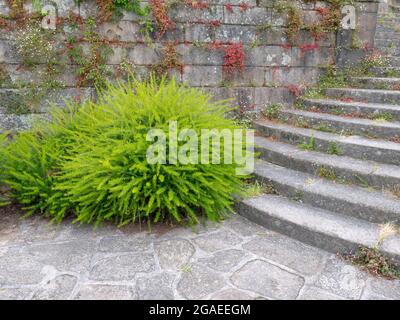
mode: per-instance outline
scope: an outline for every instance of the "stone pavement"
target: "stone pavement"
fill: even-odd
[[[2,208],[0,212],[0,299],[400,299],[400,281],[391,281],[374,278],[326,252],[306,245],[253,224],[236,215],[219,225],[212,225],[206,228],[200,227],[195,231],[189,228],[159,226],[153,227],[151,234],[135,225],[119,229],[109,224],[94,230],[89,226],[76,226],[67,221],[58,226],[48,225],[47,220],[37,217],[20,220],[21,214],[14,208]]]

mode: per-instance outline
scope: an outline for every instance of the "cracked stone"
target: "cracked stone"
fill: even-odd
[[[158,257],[160,265],[163,269],[168,270],[176,271],[180,270],[183,266],[187,264],[194,253],[195,249],[189,241],[185,240],[168,240],[159,243],[155,245],[155,251]]]
[[[278,234],[259,237],[243,245],[243,248],[257,255],[277,262],[301,273],[305,275],[312,275],[323,270],[324,262],[329,256],[329,254],[300,242]]]
[[[86,284],[81,287],[75,299],[78,300],[129,300],[136,299],[136,295],[133,291],[131,287],[122,285],[110,285],[90,284]]]
[[[151,272],[155,270],[155,262],[153,254],[124,254],[126,255],[115,256],[102,259],[96,262],[90,273],[90,279],[97,280],[106,280],[115,281],[132,280],[137,272]]]
[[[184,297],[188,299],[201,299],[210,294],[218,290],[225,285],[225,281],[221,275],[214,271],[210,269],[203,266],[197,265],[193,265],[190,270],[187,271],[182,274],[182,277],[178,284],[178,292]]]
[[[290,300],[295,299],[304,283],[304,279],[297,275],[288,272],[276,266],[261,260],[255,260],[246,264],[232,275],[231,278],[232,283],[239,288],[251,291],[260,294],[260,295],[276,299],[286,299]]]
[[[211,257],[199,259],[199,262],[215,270],[228,272],[247,256],[246,252],[239,250],[234,249],[228,250],[221,251],[212,255]]]
[[[363,288],[364,288],[367,276],[365,273],[354,267],[334,258],[329,259],[323,271],[316,281],[315,285],[321,288],[338,295],[351,299],[356,299],[360,298]]]
[[[210,234],[205,234],[198,237],[193,240],[197,246],[203,250],[208,252],[212,252],[220,250],[227,249],[236,245],[240,243],[242,239],[229,230],[222,229]]]
[[[159,274],[152,277],[141,277],[137,279],[137,289],[140,300],[170,300],[174,299],[174,294],[172,289],[174,280],[176,276],[168,274]]]
[[[68,299],[71,294],[73,289],[77,282],[77,277],[70,275],[62,275],[56,277],[56,278],[47,282],[34,294],[33,299],[42,300],[63,300]]]

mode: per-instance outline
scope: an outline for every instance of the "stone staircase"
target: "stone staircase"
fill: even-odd
[[[238,213],[255,222],[306,243],[333,252],[346,252],[355,250],[360,246],[374,247],[380,242],[380,250],[400,265],[400,233],[383,236],[384,226],[390,224],[400,227],[400,57],[391,52],[391,67],[370,69],[372,76],[351,78],[349,88],[327,88],[324,98],[301,98],[295,108],[278,109],[277,119],[270,120],[266,119],[257,120],[254,124],[257,131],[256,144],[261,157],[256,164],[255,178],[273,192],[261,196],[244,200],[238,204]],[[396,20],[400,21],[400,15]]]
[[[389,4],[389,9],[394,13],[400,14],[400,0],[391,0],[391,2]]]

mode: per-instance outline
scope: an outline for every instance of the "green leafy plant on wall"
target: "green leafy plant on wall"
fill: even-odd
[[[39,64],[45,64],[49,65],[57,63],[57,53],[52,42],[52,32],[45,30],[44,31],[38,23],[33,22],[24,26],[17,31],[14,39],[16,50],[21,59],[23,65],[29,67]]]
[[[108,58],[113,52],[112,48],[105,42],[101,38],[99,34],[96,30],[96,24],[93,18],[88,18],[84,26],[83,38],[84,42],[90,45],[88,52],[85,52],[82,44],[82,40],[78,41],[77,37],[71,35],[68,40],[70,49],[68,54],[72,62],[78,66],[77,71],[78,87],[89,85],[93,85],[99,88],[106,86],[107,77],[112,75],[111,71],[106,64]]]

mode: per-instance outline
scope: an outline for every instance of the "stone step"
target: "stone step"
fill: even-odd
[[[400,57],[390,57],[390,64],[392,67],[396,67],[400,68]]]
[[[375,223],[383,223],[392,222],[398,224],[400,223],[400,200],[380,192],[369,190],[355,186],[350,186],[336,183],[312,176],[312,175],[278,166],[274,164],[263,161],[257,161],[255,169],[255,175],[257,180],[268,185],[273,185],[274,189],[281,195],[296,201],[331,211],[340,213]]]
[[[373,120],[358,118],[349,118],[323,113],[319,113],[299,110],[287,109],[283,109],[279,111],[279,118],[283,120],[298,126],[312,128],[322,131],[341,133],[344,133],[348,135],[360,135],[377,138],[391,139],[395,137],[400,137],[400,122],[392,122]]]
[[[384,115],[389,115],[396,120],[400,120],[400,105],[378,104],[374,103],[352,102],[347,102],[338,100],[324,99],[310,99],[304,98],[299,100],[299,102],[303,108],[306,108],[311,111],[323,112],[332,113],[338,115],[348,114],[353,114],[358,116],[367,118],[374,119],[378,118]]]
[[[352,99],[355,101],[378,103],[396,104],[400,104],[400,91],[384,90],[361,89],[357,88],[328,88],[325,92],[327,96],[332,98],[339,99]]]
[[[334,181],[346,183],[351,183],[365,187],[373,187],[379,189],[386,189],[391,190],[397,187],[400,183],[400,167],[398,166],[351,158],[347,156],[340,156],[327,154],[314,151],[306,151],[289,144],[281,142],[269,140],[264,137],[256,137],[255,139],[257,150],[260,154],[261,159],[275,164],[280,166],[307,173]]]
[[[389,6],[392,12],[400,14],[400,5],[394,4],[389,4]]]
[[[340,154],[360,159],[367,160],[396,165],[400,165],[400,144],[398,143],[382,140],[367,139],[359,136],[347,136],[326,132],[304,128],[295,127],[280,123],[269,121],[256,121],[254,124],[255,129],[263,135],[274,137],[282,141],[297,145],[309,141],[313,138],[315,142],[316,150],[324,152],[328,152],[332,147],[336,147]]]
[[[370,71],[373,74],[379,77],[400,77],[400,67],[387,67],[385,68],[371,68]]]
[[[386,77],[353,77],[349,79],[351,84],[358,86],[360,86],[365,89],[378,89],[391,90],[395,90],[399,91],[400,89],[400,78]]]
[[[360,246],[375,247],[381,239],[380,232],[383,226],[351,217],[299,203],[280,196],[268,195],[261,196],[244,200],[238,203],[236,208],[238,213],[250,220],[263,226],[303,242],[334,253],[342,252],[355,251]],[[380,250],[386,255],[393,259],[393,263],[400,264],[400,239],[398,235],[393,235],[381,241]]]

